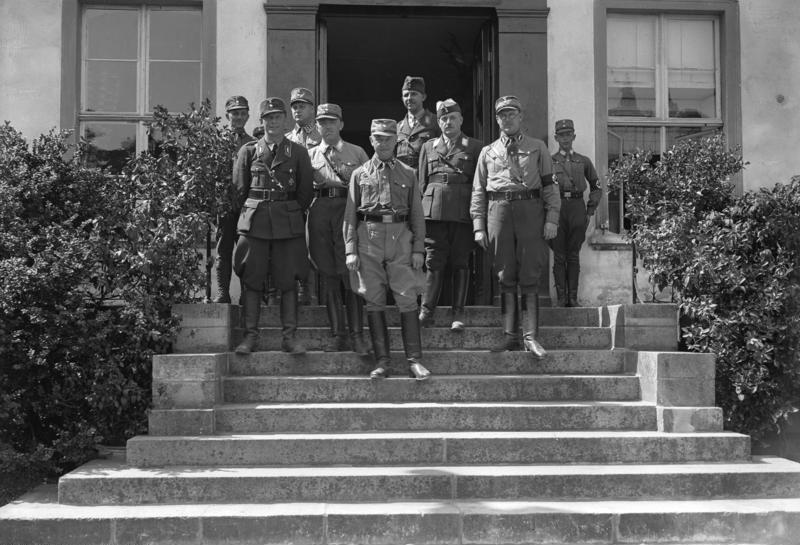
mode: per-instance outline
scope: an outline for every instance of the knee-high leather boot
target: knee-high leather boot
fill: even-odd
[[[322,349],[327,352],[348,351],[344,304],[342,298],[339,277],[327,277],[326,300],[327,313],[330,326],[330,335]]]
[[[369,355],[369,346],[363,335],[363,325],[364,321],[363,314],[363,300],[358,294],[349,289],[345,289],[346,299],[346,306],[348,323],[353,352],[360,356],[365,356]]]
[[[532,353],[537,358],[541,358],[546,355],[546,351],[540,344],[537,339],[539,332],[538,322],[539,316],[539,310],[538,295],[535,293],[523,293],[521,298],[524,315],[523,322],[523,344],[525,350]]]
[[[230,288],[230,284],[232,273],[232,266],[230,256],[224,257],[218,254],[215,260],[216,264],[215,278],[217,286],[218,293],[217,297],[212,301],[215,303],[231,303]]]
[[[407,361],[409,365],[409,372],[412,377],[419,381],[427,380],[431,374],[421,363],[422,356],[421,333],[421,328],[418,315],[415,311],[409,311],[400,313],[401,321],[401,329],[403,342]]]
[[[283,351],[295,355],[304,354],[306,351],[305,347],[295,339],[298,321],[298,308],[297,293],[294,289],[281,292],[280,313],[282,325],[282,342],[281,347]]]
[[[453,315],[453,320],[451,324],[451,330],[457,332],[462,332],[465,327],[464,321],[465,319],[465,307],[469,284],[470,274],[469,269],[459,269],[454,271],[453,280],[453,301],[452,305]]]
[[[426,283],[419,318],[422,327],[429,327],[433,325],[434,321],[434,315],[440,294],[443,277],[443,271],[438,271],[428,270],[426,276]]]
[[[578,256],[571,256],[567,258],[566,269],[567,282],[568,286],[567,299],[567,306],[572,307],[581,307],[577,300],[580,266]]]
[[[388,330],[386,320],[385,311],[368,311],[367,314],[369,328],[376,360],[376,367],[370,374],[370,379],[377,379],[386,378],[390,375],[388,370],[390,363],[390,343]]]
[[[235,353],[240,354],[249,354],[255,350],[259,334],[258,328],[260,316],[260,311],[262,292],[247,289],[242,297],[243,301],[242,315],[245,332],[243,340],[235,349]]]
[[[502,341],[490,349],[491,352],[498,352],[518,350],[520,348],[519,341],[519,318],[517,298],[516,292],[501,292],[501,308],[503,324],[503,337]]]
[[[553,253],[553,273],[556,292],[557,297],[556,306],[563,307],[567,306],[567,267],[566,260],[564,255]]]

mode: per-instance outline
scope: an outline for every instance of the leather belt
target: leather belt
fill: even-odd
[[[296,192],[289,192],[277,190],[259,189],[250,189],[248,193],[248,197],[251,198],[270,201],[279,201],[296,200]]]
[[[583,199],[583,192],[573,191],[563,191],[565,192],[561,192],[561,198],[564,199]]]
[[[518,200],[527,200],[540,198],[541,193],[539,189],[534,189],[530,190],[498,192],[494,191],[487,192],[488,199],[494,201],[500,201],[505,200],[509,201]]]
[[[408,214],[399,214],[395,213],[387,214],[370,214],[361,212],[357,212],[357,216],[359,220],[364,221],[386,223],[397,223],[406,222],[408,219]]]
[[[437,173],[429,175],[428,180],[429,183],[458,184],[465,184],[470,182],[467,176],[463,174],[453,173]]]
[[[319,197],[332,198],[342,198],[348,196],[348,188],[339,188],[323,187],[325,188],[315,189],[314,192],[315,196]]]

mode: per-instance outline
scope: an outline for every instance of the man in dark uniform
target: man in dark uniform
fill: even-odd
[[[290,105],[295,125],[293,129],[285,134],[288,139],[301,145],[310,150],[321,143],[322,138],[315,125],[315,101],[313,93],[309,89],[300,87],[292,89],[290,96]],[[298,281],[298,299],[301,305],[309,305],[311,295],[308,284],[314,285],[313,274],[311,274],[312,278],[306,277]]]
[[[236,228],[241,202],[234,201],[230,212],[219,219],[219,224],[217,233],[218,239],[216,249],[216,279],[218,290],[218,294],[214,301],[216,303],[231,303],[230,284],[232,273],[232,258],[236,237]],[[244,96],[232,96],[226,102],[226,117],[229,122],[236,148],[234,158],[244,144],[255,139],[247,134],[244,128],[249,118],[249,104]]]
[[[504,339],[493,351],[515,350],[519,348],[517,289],[521,292],[522,310],[526,311],[523,323],[523,347],[539,359],[547,353],[536,339],[538,335],[538,284],[542,271],[546,268],[548,255],[547,241],[556,236],[559,216],[560,198],[557,185],[553,182],[551,156],[544,142],[523,134],[521,130],[523,116],[522,105],[516,96],[502,96],[495,103],[496,119],[501,132],[501,137],[481,150],[475,173],[470,211],[476,242],[483,248],[489,250],[493,258],[493,266],[500,285],[504,335]]]
[[[265,278],[268,270],[281,294],[280,313],[283,330],[282,350],[294,354],[302,354],[306,350],[295,338],[298,317],[296,280],[307,276],[309,267],[305,238],[304,212],[313,199],[313,172],[306,148],[283,137],[286,109],[283,100],[273,97],[261,102],[259,107],[260,117],[265,130],[265,137],[241,147],[235,164],[233,182],[238,194],[246,198],[237,225],[239,236],[234,254],[234,269],[246,288],[243,309],[245,332],[244,341],[235,349],[238,354],[251,353],[257,341],[260,307]]]
[[[425,82],[422,77],[406,76],[402,89],[402,100],[407,109],[407,114],[402,120],[398,121],[397,130],[397,146],[396,155],[397,159],[416,170],[419,163],[419,154],[423,144],[429,139],[439,136],[440,132],[435,115],[424,107],[424,102],[427,96],[425,92]]]
[[[447,265],[453,273],[452,331],[464,331],[464,310],[469,282],[469,257],[474,247],[471,221],[469,211],[475,165],[483,145],[480,141],[466,136],[461,131],[463,120],[460,107],[452,98],[437,103],[436,111],[442,135],[425,143],[420,153],[419,170],[419,179],[423,194],[422,205],[426,221],[426,286],[420,313],[420,321],[423,327],[432,324]]]
[[[317,129],[322,137],[322,142],[310,150],[311,165],[314,170],[315,198],[309,210],[307,223],[309,252],[312,263],[325,280],[326,305],[331,332],[330,340],[324,347],[324,351],[342,351],[348,349],[344,306],[342,298],[342,284],[345,290],[348,323],[353,351],[362,356],[368,355],[369,349],[363,337],[363,305],[361,297],[351,289],[349,275],[345,262],[345,252],[342,227],[347,198],[349,180],[354,170],[370,159],[361,147],[343,141],[340,134],[343,127],[342,110],[338,104],[320,104],[317,109]]]
[[[431,373],[421,364],[422,350],[417,300],[422,283],[425,226],[417,177],[415,171],[396,160],[397,126],[393,119],[374,119],[371,124],[371,141],[375,153],[369,161],[354,171],[351,178],[343,228],[347,267],[353,274],[353,284],[366,301],[369,327],[377,364],[369,377],[376,379],[388,377],[390,345],[385,313],[387,298],[387,289],[391,289],[400,312],[403,343],[410,374],[420,381],[428,378]]]
[[[549,242],[554,254],[553,271],[558,306],[578,307],[578,283],[580,270],[579,255],[590,219],[594,213],[602,196],[602,192],[596,171],[590,159],[573,151],[573,143],[575,139],[574,122],[570,119],[557,120],[555,127],[555,138],[559,145],[559,151],[552,156],[554,179],[558,184],[562,202],[557,236]],[[588,204],[584,202],[584,193],[588,186],[590,190]]]

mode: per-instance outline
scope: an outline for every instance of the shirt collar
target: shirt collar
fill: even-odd
[[[457,134],[453,139],[448,139],[446,135],[442,132],[441,137],[442,141],[445,146],[449,148],[449,147],[454,145],[458,143],[461,139],[462,133]]]
[[[332,145],[328,145],[324,140],[320,143],[320,147],[323,153],[327,152],[329,148],[333,148],[337,150],[338,151],[342,151],[343,145],[343,140],[340,138],[338,142],[336,144]]]
[[[423,107],[417,114],[413,114],[410,112],[408,112],[407,117],[409,124],[411,124],[415,121],[420,122],[423,117],[425,114],[425,110]]]
[[[306,125],[296,125],[295,130],[296,133],[299,134],[302,132],[306,134],[310,134],[314,129],[314,125],[312,124],[308,124]]]
[[[381,161],[378,157],[376,153],[371,160],[375,168],[378,169],[382,168],[383,166],[387,166],[392,170],[395,166],[396,159],[393,157],[386,161]]]
[[[500,138],[501,143],[505,146],[509,145],[509,141],[513,141],[519,144],[522,140],[523,136],[522,131],[513,136],[509,136],[504,133],[501,133]]]

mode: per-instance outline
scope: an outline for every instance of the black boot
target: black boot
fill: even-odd
[[[281,347],[283,351],[295,355],[305,354],[306,350],[305,347],[295,339],[298,321],[298,310],[297,293],[294,289],[281,292],[280,309],[280,314],[282,326],[282,342]]]
[[[434,321],[434,314],[440,294],[442,284],[443,274],[441,270],[435,271],[428,269],[426,276],[426,283],[419,318],[422,327],[429,327],[433,325]]]
[[[388,369],[391,363],[390,356],[390,343],[388,330],[386,320],[385,311],[368,311],[367,314],[369,328],[376,360],[376,367],[370,374],[370,379],[377,379],[386,378],[390,375]]]
[[[231,303],[230,289],[230,285],[232,270],[232,264],[230,259],[225,259],[218,255],[216,259],[216,265],[215,278],[218,291],[218,296],[212,301],[215,303]]]
[[[580,266],[577,255],[573,257],[568,257],[566,265],[566,272],[568,288],[567,296],[568,298],[567,306],[572,307],[580,307],[577,299],[578,289],[578,285],[580,270]]]
[[[363,335],[363,302],[360,296],[351,290],[346,289],[346,306],[348,323],[352,346],[353,351],[360,356],[365,356],[369,355],[369,347]]]
[[[418,381],[422,381],[430,378],[430,373],[421,363],[422,356],[421,333],[421,328],[419,318],[416,311],[409,311],[400,313],[401,321],[401,327],[402,337],[410,375]]]
[[[537,358],[541,358],[547,354],[546,350],[541,346],[537,339],[539,331],[538,323],[539,317],[539,310],[538,295],[535,293],[523,293],[521,298],[524,315],[523,322],[523,344],[525,351],[531,352]]]
[[[465,319],[464,312],[469,285],[470,273],[469,269],[459,269],[454,272],[453,279],[453,300],[452,304],[453,316],[453,320],[451,326],[451,330],[455,332],[462,332],[465,327],[464,321]]]
[[[259,334],[258,327],[259,323],[262,292],[247,289],[243,297],[243,304],[242,315],[245,332],[243,340],[235,349],[235,354],[248,354],[254,351],[256,346]]]
[[[503,323],[503,340],[489,350],[492,352],[498,352],[519,350],[520,346],[519,341],[519,318],[516,292],[501,292],[501,308]]]
[[[564,256],[554,253],[553,272],[555,286],[557,298],[556,306],[561,307],[568,306],[566,297],[567,291],[566,287],[567,273],[567,268],[565,258]]]
[[[348,350],[347,335],[345,321],[345,312],[338,277],[327,277],[326,301],[327,313],[330,326],[330,336],[322,349],[327,352],[336,352]]]

